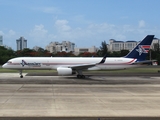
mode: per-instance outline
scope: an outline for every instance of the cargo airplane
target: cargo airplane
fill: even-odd
[[[107,57],[107,55],[106,54],[103,58],[99,57],[53,57],[20,57],[11,59],[6,63],[2,66],[3,68],[19,70],[20,76],[20,78],[23,78],[22,71],[25,70],[30,70],[34,69],[39,70],[50,70],[54,69],[57,70],[58,74],[59,75],[63,75],[61,76],[76,74],[77,72],[77,78],[85,78],[85,77],[82,73],[83,70],[109,70],[124,69],[132,67],[137,67],[142,64],[145,63],[149,63],[153,62],[149,60],[145,60],[151,44],[154,37],[154,35],[147,35],[136,47],[125,56],[123,57]]]

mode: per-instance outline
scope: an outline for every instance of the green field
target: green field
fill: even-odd
[[[98,73],[158,73],[156,72],[160,71],[160,66],[147,66],[145,67],[131,68],[123,70],[115,70],[107,71],[109,70],[95,71],[84,71],[86,72],[90,72],[95,73],[93,72]],[[23,70],[23,73],[34,73],[32,72],[37,73],[42,73],[40,72],[45,73],[49,73],[56,72],[56,70]],[[16,70],[12,70],[0,68],[0,73],[18,73],[20,72]]]

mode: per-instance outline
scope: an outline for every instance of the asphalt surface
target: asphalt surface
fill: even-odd
[[[160,82],[158,79],[154,79],[160,77],[160,73],[146,73],[140,74],[126,73],[112,74],[96,73],[98,74],[94,73],[85,74],[86,76],[86,78],[84,79],[80,79],[75,76],[77,75],[69,76],[57,76],[57,73],[24,73],[24,78],[19,78],[19,74],[17,73],[7,74],[9,73],[1,73],[0,76],[0,84],[114,84],[112,85],[121,84],[160,84]]]
[[[0,119],[7,120],[19,120],[23,119],[32,120],[83,120],[146,120],[160,120],[160,73],[148,74],[123,74],[117,75],[107,74],[87,74],[87,79],[79,79],[74,76],[58,76],[55,74],[45,73],[41,74],[37,73],[24,74],[24,78],[19,78],[19,73],[0,73]]]

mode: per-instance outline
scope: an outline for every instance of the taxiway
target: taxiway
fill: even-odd
[[[160,77],[156,76],[147,76],[127,77],[123,76],[117,77],[109,76],[91,76],[86,79],[78,79],[73,76],[57,77],[59,76],[25,76],[22,80],[17,73],[0,73],[0,117],[16,117],[20,118],[31,117],[46,117],[53,117],[57,119],[68,118],[69,119],[82,118],[88,120],[90,119],[101,120],[108,118],[122,119],[133,118],[137,118],[141,119],[143,117],[147,119],[151,118],[154,119],[159,119],[160,115]]]

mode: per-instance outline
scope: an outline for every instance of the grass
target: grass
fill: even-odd
[[[145,67],[131,68],[123,70],[110,70],[112,71],[107,70],[97,71],[85,71],[85,72],[100,73],[158,73],[156,72],[160,71],[160,67],[158,66],[149,66]],[[23,70],[23,73],[34,73],[32,72],[37,73],[52,73],[57,71],[55,70]],[[19,71],[15,70],[6,69],[0,68],[0,73],[19,73]]]

